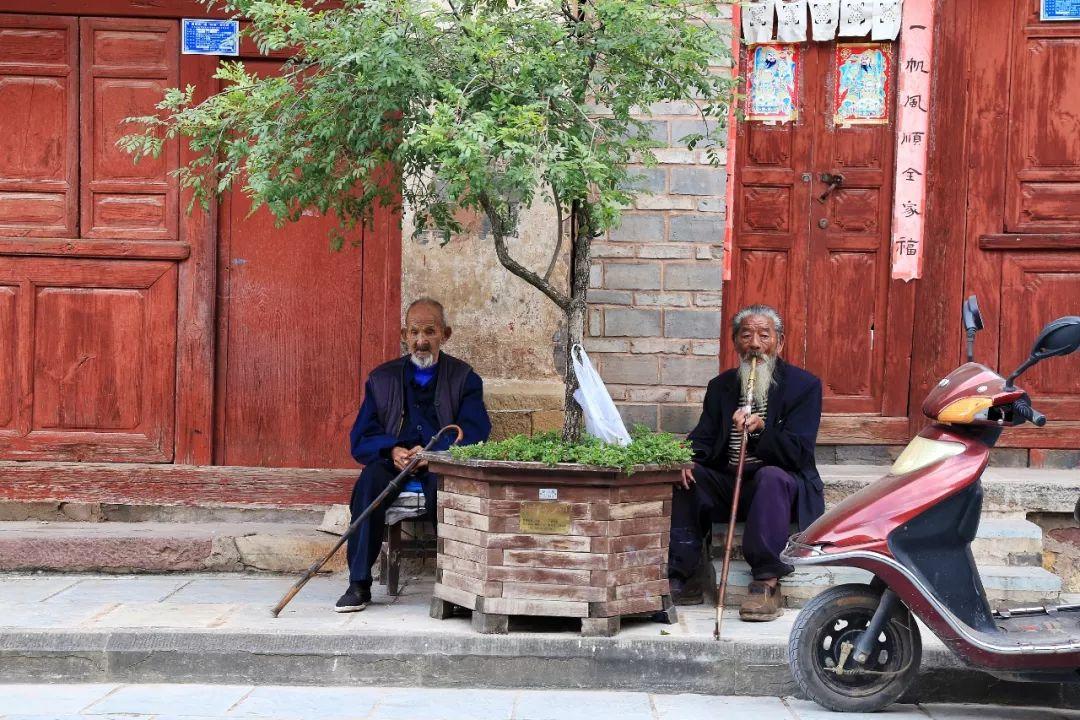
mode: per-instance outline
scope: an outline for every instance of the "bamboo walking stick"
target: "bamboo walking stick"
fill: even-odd
[[[730,561],[734,539],[734,533],[748,442],[748,434],[744,417],[738,462],[735,477],[735,483],[727,532],[719,586],[717,592],[716,619],[714,631],[714,640],[720,640],[722,620]],[[751,361],[751,368],[746,391],[747,401],[744,408],[747,417],[752,410],[753,397],[757,363],[757,358],[753,357]]]
[[[399,490],[402,482],[409,475],[421,459],[418,453],[357,518],[353,519],[349,526],[331,550],[319,561],[310,566],[303,576],[282,598],[272,610],[272,616],[276,618],[284,608],[307,582],[320,570],[369,516],[391,493]],[[463,431],[459,426],[451,424],[441,429],[428,443],[422,450],[429,451],[447,431],[452,430],[456,432],[455,445],[463,438]]]

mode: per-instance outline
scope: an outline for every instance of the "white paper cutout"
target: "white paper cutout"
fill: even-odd
[[[876,0],[872,22],[872,39],[876,41],[888,41],[895,40],[898,36],[901,24],[902,0]]]
[[[866,36],[871,29],[875,0],[840,0],[840,18],[838,36]]]
[[[754,44],[772,41],[772,32],[775,0],[764,0],[760,2],[752,2],[744,5],[742,19],[744,41],[748,44]]]
[[[835,38],[839,20],[839,0],[809,0],[809,5],[812,24],[812,38],[816,41],[830,41]]]
[[[777,0],[776,9],[778,25],[777,40],[784,42],[802,42],[806,40],[807,10],[807,0]]]

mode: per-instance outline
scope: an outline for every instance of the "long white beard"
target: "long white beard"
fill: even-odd
[[[419,356],[416,354],[410,354],[410,360],[418,369],[426,369],[431,367],[435,364],[436,360],[432,354],[429,353],[424,356]]]
[[[753,399],[754,405],[762,405],[766,402],[773,380],[776,363],[776,356],[765,355],[758,358],[755,376]],[[751,368],[751,357],[748,355],[740,361],[738,370],[741,393],[745,393],[749,380]]]

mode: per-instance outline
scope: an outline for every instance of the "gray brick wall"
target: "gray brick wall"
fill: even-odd
[[[685,135],[702,132],[705,127],[695,104],[667,103],[654,106],[642,118],[649,121],[653,138],[670,146],[656,151],[658,166],[636,168],[640,193],[623,215],[621,225],[593,243],[589,328],[586,346],[628,424],[637,423],[676,433],[687,433],[697,423],[707,383],[719,372],[722,292],[722,243],[727,209],[725,205],[726,169],[710,166],[702,149],[688,150],[678,142]]]

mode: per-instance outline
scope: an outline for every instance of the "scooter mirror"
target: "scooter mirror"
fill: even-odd
[[[1042,360],[1052,357],[1067,355],[1080,349],[1080,316],[1066,316],[1053,321],[1045,326],[1036,339],[1030,355],[1006,380],[1006,387],[1011,389],[1013,380],[1033,365]]]
[[[1031,357],[1038,361],[1051,357],[1070,354],[1080,348],[1080,316],[1066,316],[1053,321],[1047,325],[1036,339],[1031,352]]]
[[[969,333],[982,330],[984,326],[983,319],[980,312],[976,295],[970,295],[964,303],[962,312],[964,328]]]

